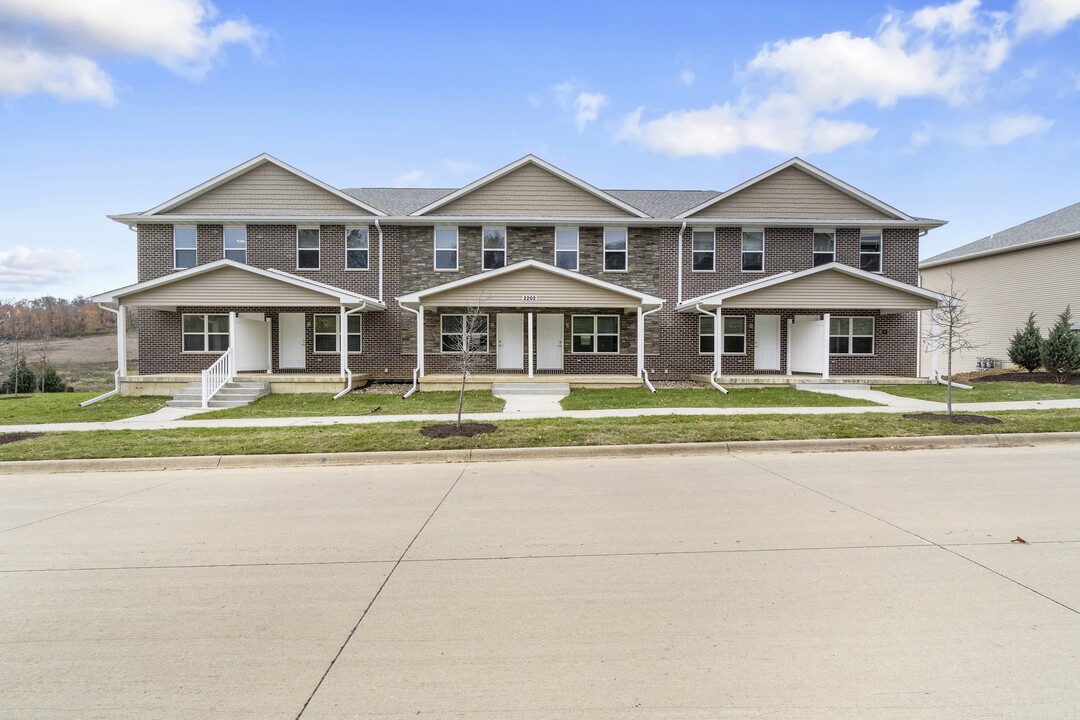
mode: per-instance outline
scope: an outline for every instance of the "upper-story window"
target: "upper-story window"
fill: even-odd
[[[223,231],[223,249],[225,259],[246,264],[247,260],[247,235],[245,226],[237,227],[225,227]]]
[[[369,266],[369,242],[368,229],[364,227],[346,229],[346,269],[353,270],[367,270]]]
[[[743,272],[764,272],[764,229],[743,229],[742,236],[741,268]]]
[[[567,270],[575,271],[579,270],[579,235],[578,228],[555,228],[555,263],[557,267]]]
[[[813,266],[815,267],[835,261],[836,241],[835,230],[815,229],[813,240]]]
[[[320,228],[297,228],[297,269],[320,269]]]
[[[497,269],[506,266],[506,255],[507,233],[506,228],[496,227],[484,227],[482,231],[482,245],[483,252],[482,269],[487,270]]]
[[[191,268],[197,264],[197,234],[195,226],[174,226],[174,267],[178,269]]]
[[[692,230],[692,271],[715,271],[715,232],[711,230]]]
[[[628,271],[628,230],[624,228],[604,228],[604,272],[617,272]]]
[[[865,271],[872,272],[882,272],[882,230],[864,230],[861,231],[860,244],[860,268]]]
[[[436,227],[434,233],[434,270],[458,270],[458,229],[454,227]]]

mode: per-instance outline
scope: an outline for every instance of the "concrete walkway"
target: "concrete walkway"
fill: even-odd
[[[503,413],[511,414],[545,412],[562,413],[560,401],[570,393],[569,384],[565,383],[495,383],[492,390],[493,395],[505,401]]]
[[[869,386],[861,385],[823,384],[796,385],[796,390],[837,396],[871,402],[890,407],[901,408],[911,411],[937,411],[946,408],[943,403],[899,396],[873,389]]]

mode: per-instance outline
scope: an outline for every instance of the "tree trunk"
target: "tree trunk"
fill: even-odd
[[[460,427],[462,420],[462,413],[467,371],[463,371],[462,374],[461,384],[459,394],[457,418],[456,424]]]
[[[953,323],[950,321],[949,332],[949,340],[947,360],[948,386],[947,384],[947,415],[951,420],[952,414],[952,375],[953,337]]]

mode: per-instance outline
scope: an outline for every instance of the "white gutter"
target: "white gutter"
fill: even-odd
[[[714,369],[710,372],[709,379],[710,385],[725,394],[728,394],[728,390],[720,385],[717,381],[717,371],[714,364]],[[722,333],[722,329],[718,327],[714,327],[714,354],[722,350],[721,346],[723,337]],[[699,302],[695,307],[698,312],[704,315],[715,317],[714,313],[703,310]],[[717,337],[720,337],[720,343],[717,343]]]
[[[958,383],[951,380],[944,379],[939,369],[936,374],[936,379],[939,384],[948,386],[949,385],[955,388],[970,390],[974,388],[972,386]]]
[[[677,263],[677,304],[682,304],[683,286],[683,235],[687,225],[687,221],[683,220],[682,225],[678,234]]]
[[[378,236],[379,261],[378,274],[378,299],[380,304],[384,304],[383,289],[383,233],[379,222],[379,218],[375,217],[374,221]]]
[[[347,318],[351,315],[361,312],[366,308],[366,302],[353,309],[342,313],[341,317],[344,327],[339,329],[339,341],[345,343],[344,352],[346,360],[344,365],[344,369],[346,376],[346,384],[344,389],[332,397],[333,401],[341,398],[352,390],[353,382],[353,375],[348,365],[348,353],[347,340],[348,336],[347,327]]]
[[[114,388],[113,390],[80,403],[79,407],[84,407],[118,394],[120,389],[119,380],[122,368],[118,367],[114,372]],[[102,309],[114,314],[116,316],[118,325],[120,321],[120,313],[124,311],[122,308],[115,310],[99,303],[98,306]],[[122,354],[118,352],[118,364],[121,360]]]
[[[413,370],[413,383],[411,388],[403,395],[403,399],[407,399],[418,390],[418,382],[419,364]],[[413,309],[399,302],[401,308],[414,314],[417,324],[417,332],[420,332],[420,309]],[[419,356],[416,361],[419,363]]]
[[[642,360],[641,367],[642,377],[644,384],[653,394],[657,391],[650,381],[647,371],[644,366],[644,348],[641,348],[640,351]],[[639,321],[642,327],[640,337],[644,339],[644,332],[643,328],[644,324],[644,318],[660,310],[663,306],[659,306],[651,310],[641,313]]]

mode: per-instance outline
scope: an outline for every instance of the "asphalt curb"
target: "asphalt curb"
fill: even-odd
[[[575,446],[479,449],[252,455],[225,455],[181,457],[22,461],[0,462],[0,474],[32,474],[276,467],[365,466],[369,465],[455,463],[563,459],[596,459],[679,456],[697,456],[783,452],[789,453],[891,451],[985,447],[1017,447],[1080,442],[1080,432],[967,435],[724,442],[596,446]]]

